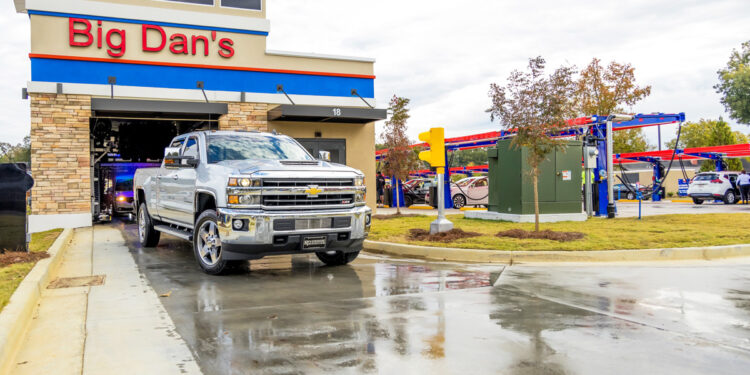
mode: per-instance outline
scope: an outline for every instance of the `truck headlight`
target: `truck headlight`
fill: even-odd
[[[260,195],[229,195],[227,201],[228,204],[241,205],[260,205]]]
[[[261,187],[261,181],[257,179],[235,177],[231,177],[228,182],[228,186],[235,187]]]
[[[363,177],[356,177],[354,180],[354,185],[357,186],[365,186],[365,178]]]

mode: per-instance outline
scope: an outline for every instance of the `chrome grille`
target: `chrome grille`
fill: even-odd
[[[315,185],[320,188],[327,187],[338,187],[353,186],[355,182],[351,179],[264,179],[262,182],[262,186],[267,188],[276,187],[305,187]]]
[[[311,207],[333,205],[351,205],[354,201],[354,194],[321,194],[316,197],[309,197],[306,195],[262,195],[262,205],[270,207],[280,207],[287,206],[302,207],[307,206]]]

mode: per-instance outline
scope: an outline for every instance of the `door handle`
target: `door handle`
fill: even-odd
[[[177,175],[173,175],[172,178],[173,180],[177,180],[178,178],[178,176]]]

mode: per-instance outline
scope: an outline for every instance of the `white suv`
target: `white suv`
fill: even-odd
[[[702,204],[704,200],[722,200],[726,204],[734,204],[738,202],[739,191],[737,188],[736,181],[739,173],[732,171],[724,171],[720,172],[705,172],[697,174],[691,181],[687,193],[692,199],[695,204]]]

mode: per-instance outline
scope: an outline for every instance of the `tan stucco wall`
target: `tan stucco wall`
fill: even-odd
[[[38,15],[31,15],[31,53],[36,54],[108,59],[113,61],[122,60],[129,60],[233,67],[240,68],[254,68],[363,75],[372,76],[374,72],[374,64],[370,62],[338,60],[334,59],[270,55],[266,54],[266,36],[218,31],[214,42],[211,37],[211,31],[170,27],[163,27],[166,35],[166,45],[161,52],[144,52],[142,46],[142,25],[107,21],[103,21],[102,28],[103,39],[102,48],[97,48],[96,39],[89,47],[70,46],[69,37],[69,18]],[[170,36],[176,33],[187,35],[188,47],[192,49],[191,36],[205,36],[209,41],[209,56],[204,56],[203,42],[197,42],[197,54],[174,54],[169,51]],[[125,30],[126,40],[126,50],[122,57],[109,57],[105,34],[112,29]],[[234,55],[228,59],[219,55],[220,49],[218,43],[221,38],[229,38],[233,40]],[[158,31],[149,31],[149,46],[154,47],[160,39]],[[98,27],[95,21],[90,20],[92,27],[91,33],[95,39]],[[115,45],[119,44],[119,37],[113,35],[112,40]],[[76,41],[85,41],[84,37],[78,36]]]
[[[153,7],[157,8],[190,11],[195,11],[218,14],[265,18],[266,12],[266,0],[262,0],[262,11],[247,10],[232,8],[220,7],[221,0],[214,0],[214,6],[175,2],[171,1],[157,0],[95,0],[94,1],[119,4]]]
[[[367,193],[367,205],[372,208],[376,207],[375,166],[375,132],[374,123],[362,124],[309,123],[272,122],[268,124],[269,130],[275,130],[283,134],[296,138],[315,138],[315,132],[321,132],[321,138],[337,138],[346,140],[346,165],[360,170],[366,175]]]

